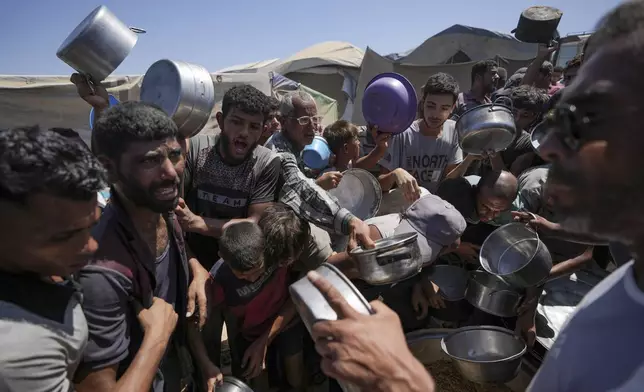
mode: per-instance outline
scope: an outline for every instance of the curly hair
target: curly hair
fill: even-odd
[[[310,226],[305,220],[301,218],[291,209],[282,203],[275,203],[265,209],[258,223],[262,230],[266,240],[266,244],[264,252],[265,259],[268,264],[276,263],[281,266],[289,265],[295,261],[306,246],[310,236]]]
[[[88,201],[107,186],[107,174],[100,163],[87,147],[81,144],[50,130],[42,130],[37,126],[11,129],[0,129],[0,198],[13,202],[24,203],[29,196],[38,193],[44,193],[73,200]]]
[[[240,86],[235,86],[228,90],[224,95],[222,103],[222,114],[224,118],[235,108],[239,109],[244,113],[252,115],[261,114],[265,119],[269,114],[271,107],[269,97],[256,88],[250,85],[238,85]]]
[[[550,97],[541,90],[532,86],[524,85],[512,88],[510,95],[514,109],[523,109],[538,113],[542,111],[549,98]]]
[[[428,95],[451,95],[455,103],[460,91],[458,83],[454,77],[446,73],[439,72],[430,76],[422,88],[423,101]]]
[[[178,129],[175,123],[161,108],[144,102],[128,101],[109,108],[97,120],[92,131],[92,146],[96,153],[114,159],[118,159],[131,143],[162,140],[178,137]]]
[[[476,63],[472,66],[471,73],[471,82],[473,85],[477,75],[478,76],[483,76],[487,72],[494,68],[498,68],[497,62],[493,60],[483,60],[485,61],[480,61]]]

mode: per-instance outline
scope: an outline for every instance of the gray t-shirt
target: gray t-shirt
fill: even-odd
[[[401,168],[410,173],[417,181],[419,185],[434,193],[445,174],[444,171],[447,166],[461,163],[463,159],[463,154],[458,144],[458,138],[455,129],[455,122],[451,120],[446,121],[438,138],[421,135],[419,126],[421,120],[417,120],[406,130],[390,139],[388,150],[378,164],[391,171]]]
[[[0,349],[0,392],[40,391],[45,392],[64,392],[73,391],[72,379],[87,344],[88,329],[81,305],[81,293],[69,284],[56,284],[8,276],[0,273]]]
[[[641,335],[644,328],[644,292],[637,286],[634,275],[633,261],[615,271],[589,292],[578,306],[576,311],[561,331],[528,389],[529,392],[575,392],[640,391],[644,390],[644,340]]]

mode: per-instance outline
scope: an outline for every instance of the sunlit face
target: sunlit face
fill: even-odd
[[[258,144],[260,138],[264,130],[264,117],[262,113],[249,114],[244,112],[240,109],[233,107],[224,117],[222,113],[217,113],[216,118],[221,130],[220,139],[221,146],[220,151],[226,161],[236,164],[245,161],[250,155]]]
[[[423,98],[423,118],[428,127],[432,129],[440,128],[449,117],[454,108],[455,101],[453,96],[449,94],[443,94],[437,95],[429,94]]]
[[[644,214],[641,201],[644,197],[644,178],[640,172],[643,162],[641,150],[642,135],[639,128],[640,94],[638,85],[632,82],[639,79],[642,60],[638,56],[639,51],[631,48],[627,41],[602,48],[585,63],[574,82],[566,88],[556,111],[557,116],[550,116],[551,128],[539,148],[539,154],[552,162],[548,176],[547,189],[556,214],[563,219],[562,224],[570,230],[592,233],[610,238],[621,239],[631,238],[641,225]]]
[[[28,198],[24,206],[8,202],[0,202],[0,211],[5,229],[0,246],[0,252],[22,271],[34,273],[40,276],[57,276],[66,277],[79,270],[87,263],[98,248],[98,244],[91,235],[91,230],[98,220],[100,213],[96,196],[86,201],[78,201],[45,194],[38,194]]]
[[[290,116],[285,118],[286,126],[284,131],[286,131],[290,140],[298,149],[302,149],[313,142],[314,137],[321,131],[321,118],[318,114],[317,106],[314,100],[305,102],[294,97],[292,101],[295,110]]]
[[[136,205],[158,213],[168,212],[176,206],[179,196],[179,185],[185,166],[184,156],[182,152],[182,148],[175,137],[160,141],[151,141],[130,143],[126,150],[122,153],[118,162],[110,164],[108,168],[114,181],[114,186],[130,201]]]
[[[496,88],[497,82],[499,78],[498,71],[498,67],[493,67],[483,74],[482,84],[483,83],[484,92],[488,94],[493,92]]]
[[[346,144],[345,145],[345,149],[347,156],[351,161],[355,163],[360,157],[360,141],[358,138],[354,138],[353,140]]]

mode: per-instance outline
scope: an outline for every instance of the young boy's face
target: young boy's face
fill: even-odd
[[[245,280],[251,282],[251,283],[256,281],[263,275],[266,269],[263,263],[257,267],[252,269],[248,271],[238,271],[231,268],[232,272],[237,278],[241,280]]]
[[[360,157],[360,141],[358,138],[354,138],[353,140],[346,144],[344,149],[349,159],[355,163]]]

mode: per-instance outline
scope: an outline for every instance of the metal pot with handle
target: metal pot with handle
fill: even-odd
[[[57,57],[82,74],[87,76],[90,80],[97,83],[102,81],[110,75],[124,60],[129,54],[138,40],[138,33],[145,33],[145,30],[125,26],[106,6],[100,6],[95,9],[74,29],[57,50]]]
[[[199,65],[178,61],[164,59],[156,62],[150,66],[143,78],[140,94],[140,100],[160,107],[173,119],[182,135],[187,138],[192,137],[204,127],[209,119],[215,103],[215,93],[213,81],[207,69]]]
[[[230,376],[225,376],[223,379],[223,384],[220,386],[218,386],[214,389],[218,392],[254,392],[252,388],[251,388],[246,384],[242,381],[234,377]]]
[[[422,268],[422,260],[420,254],[420,249],[417,242],[418,238],[418,233],[404,233],[375,241],[375,248],[370,249],[356,248],[350,251],[350,254],[355,260],[362,279],[368,283],[374,285],[382,285],[395,283],[413,276],[419,273]]]
[[[498,98],[492,103],[478,106],[468,110],[459,117],[455,126],[458,136],[459,145],[464,153],[475,155],[482,155],[483,153],[498,152],[502,151],[509,147],[514,141],[517,135],[516,125],[514,120],[512,100],[508,97],[503,96]],[[501,104],[501,102],[509,102],[509,106]]]
[[[466,300],[473,306],[487,313],[500,317],[513,317],[517,315],[517,310],[522,301],[523,297],[516,289],[499,278],[485,271],[478,270],[470,273],[467,289],[465,295]]]
[[[516,287],[525,288],[536,286],[542,283],[549,277],[552,266],[552,258],[546,246],[540,239],[537,232],[527,224],[515,222],[500,227],[491,233],[484,241],[479,254],[480,263],[484,270],[499,277],[506,282]]]
[[[558,39],[557,28],[564,13],[556,8],[545,6],[534,6],[526,9],[521,13],[517,26],[512,32],[518,40],[528,43],[550,44],[553,39]]]

